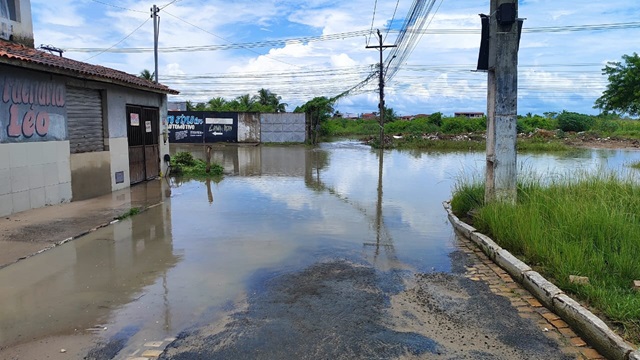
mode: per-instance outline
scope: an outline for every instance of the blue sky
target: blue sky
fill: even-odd
[[[315,96],[334,96],[362,81],[378,61],[378,51],[365,48],[370,38],[364,34],[372,28],[385,32],[393,18],[393,29],[401,25],[413,1],[378,1],[373,18],[375,0],[307,0],[221,1],[177,0],[161,10],[159,75],[161,82],[182,92],[171,100],[203,101],[219,96],[231,99],[246,93],[254,94],[263,87],[280,94],[291,110]],[[519,16],[526,18],[519,56],[519,114],[566,110],[587,113],[599,113],[592,106],[608,83],[600,71],[608,61],[619,61],[622,55],[638,51],[640,3],[624,0],[590,3],[574,0],[520,0]],[[489,12],[489,0],[437,0],[428,20],[430,33],[423,35],[416,47],[386,88],[386,104],[402,115],[439,112],[449,115],[456,111],[486,111],[486,74],[474,72],[478,54],[480,21],[477,14]],[[153,25],[149,15],[153,2],[126,0],[31,0],[36,45],[47,44],[66,49],[65,56],[137,74],[143,69],[153,69]],[[377,110],[377,82],[373,81],[356,94],[340,100],[335,107],[343,113],[358,114]],[[293,41],[224,50],[210,46],[236,44],[349,33],[360,32],[358,36],[341,34],[340,39],[317,41]],[[620,29],[566,31],[566,26],[635,23]],[[394,43],[397,32],[390,31],[385,43]],[[193,51],[194,46],[208,46],[207,51]],[[447,34],[443,29],[455,29],[459,34]],[[172,1],[165,0],[155,4],[162,7]],[[565,27],[552,33],[547,27]],[[89,51],[89,48],[111,50],[104,52]],[[165,50],[172,47],[183,47],[170,52]]]

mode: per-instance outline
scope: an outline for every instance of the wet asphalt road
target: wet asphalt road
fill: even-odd
[[[544,335],[535,325],[532,320],[521,318],[506,298],[493,294],[486,283],[473,281],[461,276],[470,255],[455,251],[452,256],[456,265],[452,274],[436,273],[412,275],[405,271],[378,271],[368,265],[344,260],[335,260],[316,264],[298,273],[276,276],[255,287],[249,296],[230,311],[223,321],[183,332],[165,351],[160,358],[176,360],[201,359],[573,359],[572,355],[564,354],[557,343]]]

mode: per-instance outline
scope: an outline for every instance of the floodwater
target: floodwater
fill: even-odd
[[[458,177],[483,176],[484,153],[401,151],[386,151],[381,159],[378,152],[352,140],[322,144],[316,149],[299,146],[225,147],[214,150],[213,161],[224,164],[226,176],[220,181],[163,180],[165,202],[133,217],[96,231],[74,241],[0,270],[0,350],[52,336],[77,336],[89,334],[110,357],[123,358],[146,342],[174,337],[184,331],[216,321],[248,292],[259,291],[267,279],[299,272],[321,262],[340,261],[363,263],[379,271],[397,270],[409,273],[449,273],[454,265],[451,254],[455,249],[455,237],[442,206],[443,201],[450,199],[452,187]],[[581,171],[590,172],[606,169],[624,170],[628,164],[640,160],[640,152],[616,150],[576,150],[569,153],[519,155],[519,168],[563,175]],[[204,157],[203,149],[190,147],[196,157]]]

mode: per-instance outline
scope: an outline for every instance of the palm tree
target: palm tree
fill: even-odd
[[[211,111],[224,111],[225,105],[226,107],[228,103],[225,98],[219,97],[215,98],[213,98],[208,101],[207,106],[208,110]]]
[[[281,103],[282,97],[274,93],[267,89],[263,88],[258,91],[258,95],[253,98],[256,102],[262,105],[269,108],[272,112],[286,112],[286,106],[289,105],[285,103]]]
[[[153,73],[148,70],[149,69],[143,69],[145,70],[141,71],[138,77],[150,81],[154,81],[155,76],[155,72]]]
[[[240,96],[236,98],[239,108],[238,107],[237,111],[252,111],[256,103],[254,99],[248,94],[246,94]]]

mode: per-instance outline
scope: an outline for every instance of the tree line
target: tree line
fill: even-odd
[[[229,100],[219,97],[213,98],[206,102],[199,102],[195,104],[189,100],[186,104],[188,111],[201,111],[224,112],[250,112],[277,113],[286,112],[287,103],[282,102],[282,97],[267,89],[261,88],[256,95],[245,94],[237,97],[235,99]]]

